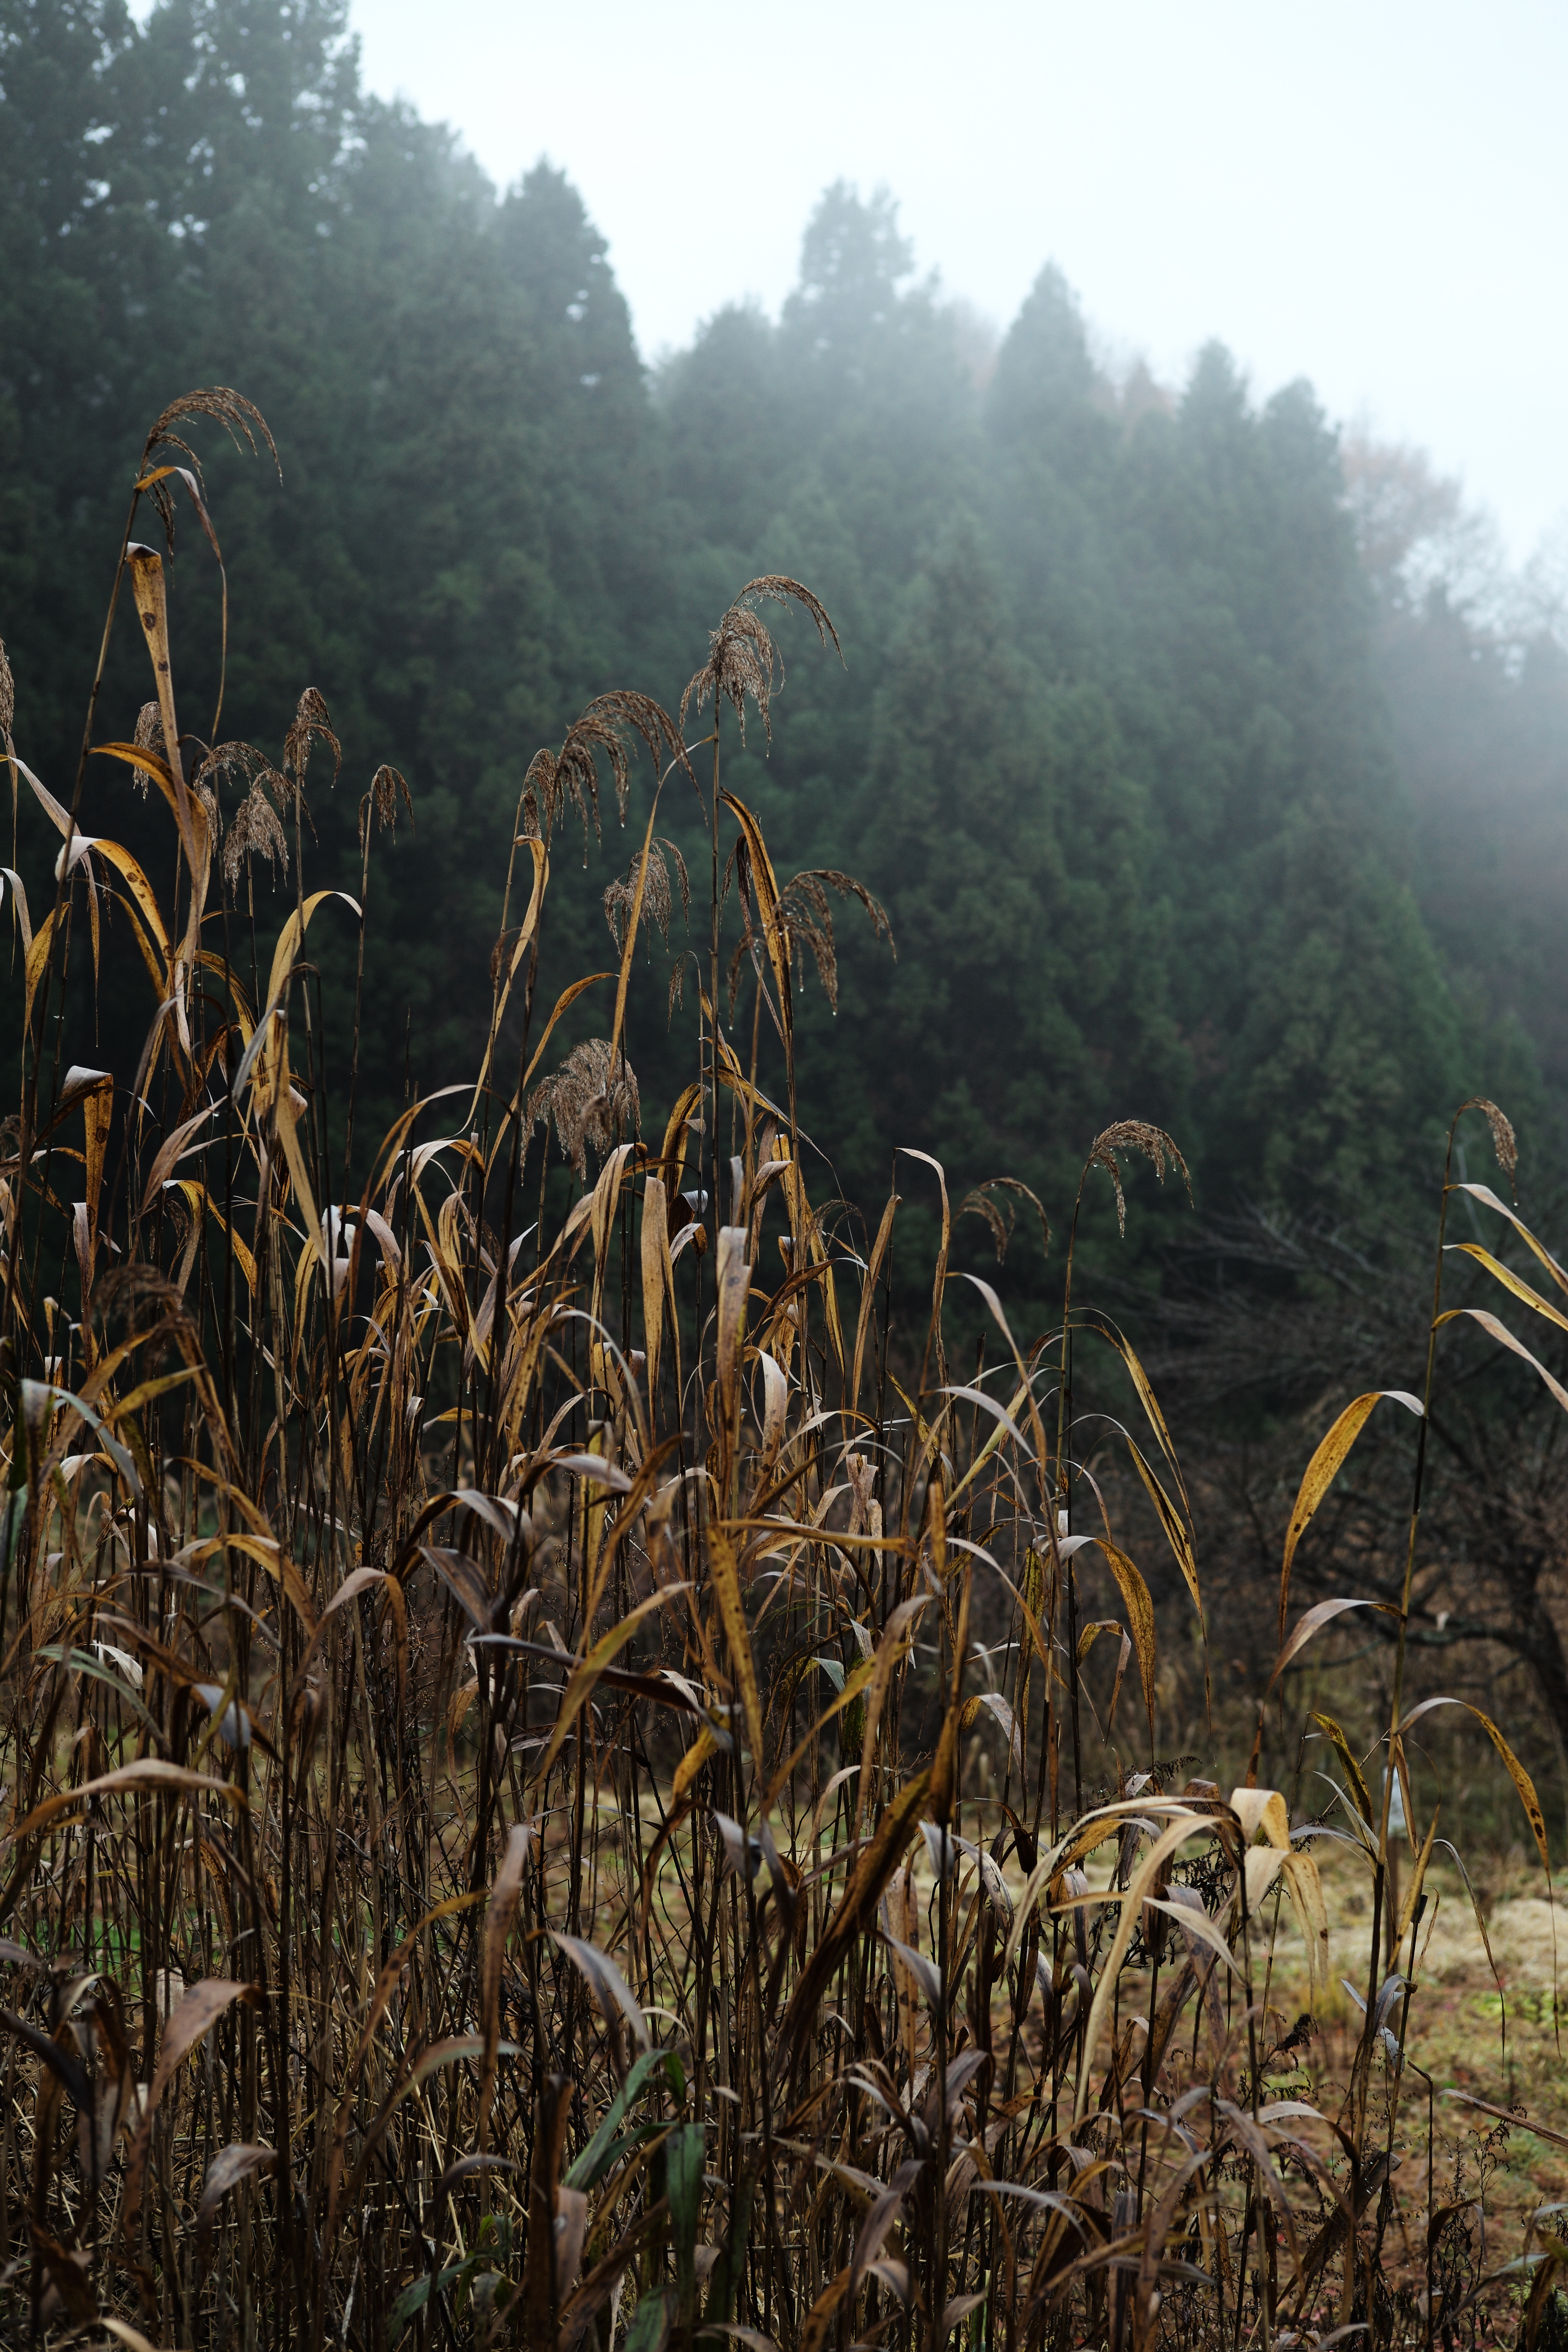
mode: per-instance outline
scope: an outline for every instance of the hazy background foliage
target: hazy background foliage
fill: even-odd
[[[544,164],[500,198],[447,134],[362,93],[343,8],[321,0],[172,0],[138,29],[116,0],[0,0],[0,466],[20,745],[55,790],[68,785],[96,636],[104,529],[126,488],[124,425],[195,381],[242,385],[271,421],[285,472],[213,461],[244,630],[221,731],[275,747],[302,685],[324,693],[346,751],[342,783],[314,789],[315,881],[357,877],[353,811],[378,761],[409,775],[418,824],[386,869],[396,912],[370,929],[365,1076],[374,1114],[402,1101],[407,1035],[433,1070],[481,1029],[503,877],[497,852],[529,758],[593,693],[629,677],[673,702],[712,618],[743,578],[777,568],[814,581],[841,629],[845,671],[790,629],[789,727],[732,771],[783,863],[851,867],[887,902],[902,954],[897,967],[847,914],[837,1025],[810,991],[804,1120],[833,1135],[845,1192],[878,1192],[895,1141],[937,1150],[959,1186],[1007,1169],[1058,1198],[1089,1134],[1132,1103],[1181,1135],[1209,1211],[1248,1198],[1342,1214],[1427,1178],[1437,1120],[1475,1086],[1508,1100],[1535,1164],[1568,1088],[1560,885],[1568,868],[1568,666],[1546,584],[1504,581],[1455,495],[1408,452],[1343,446],[1303,383],[1260,403],[1215,346],[1176,390],[1103,373],[1069,287],[1048,267],[1003,339],[919,277],[889,200],[830,189],[805,231],[799,283],[777,323],[739,306],[649,368],[579,198]],[[580,879],[560,870],[542,982],[604,961],[599,894],[631,853],[612,821]],[[212,562],[193,527],[182,538],[175,625],[216,656]],[[100,734],[128,733],[143,686],[128,634],[110,669]],[[675,1083],[657,1032],[634,1040],[646,1089]],[[665,809],[679,833],[697,815],[671,785]]]

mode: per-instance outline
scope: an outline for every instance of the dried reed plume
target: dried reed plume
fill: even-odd
[[[360,803],[358,820],[361,850],[367,848],[370,826],[374,819],[383,832],[395,833],[399,800],[407,811],[412,827],[414,820],[413,803],[408,785],[401,772],[384,763],[374,772],[370,788]]]
[[[171,553],[174,546],[175,509],[172,492],[174,478],[183,479],[210,541],[216,547],[205,509],[205,488],[200,459],[195,448],[173,428],[200,417],[221,423],[234,447],[258,454],[257,435],[261,437],[281,480],[281,466],[273,438],[261,413],[250,401],[228,387],[219,386],[195,391],[173,402],[157,418],[142,447],[137,476],[159,514]],[[174,465],[163,478],[148,480],[157,459],[174,450],[187,461],[187,468]]]
[[[998,1177],[971,1190],[960,1204],[956,1216],[977,1215],[990,1231],[998,1265],[1005,1262],[1007,1248],[1016,1229],[1018,1212],[1016,1202],[1026,1202],[1034,1213],[1040,1227],[1042,1252],[1048,1255],[1051,1233],[1046,1212],[1037,1194],[1017,1178]],[[999,1191],[1005,1196],[1000,1202],[991,1197]]]
[[[811,616],[824,646],[829,641],[843,658],[836,627],[816,596],[801,583],[782,575],[764,575],[749,583],[710,633],[709,658],[689,681],[682,696],[679,713],[682,729],[691,709],[700,714],[709,699],[727,699],[737,715],[744,740],[746,698],[754,701],[771,744],[771,701],[784,682],[784,665],[773,637],[757,609],[763,603],[800,604]]]
[[[160,757],[167,759],[167,752],[161,713],[156,699],[142,703],[139,710],[132,739],[138,748],[154,752]],[[145,770],[134,770],[133,772],[144,792],[146,784]]]
[[[609,762],[619,816],[624,823],[629,790],[631,748],[635,740],[642,740],[657,774],[669,760],[684,758],[679,732],[659,702],[642,693],[616,690],[592,700],[569,730],[558,752],[543,747],[535,755],[525,775],[525,793],[531,793],[546,841],[569,801],[583,821],[585,854],[590,821],[596,840],[600,835],[598,759],[603,756]]]
[[[1467,1102],[1462,1108],[1479,1110],[1487,1120],[1498,1163],[1517,1195],[1516,1181],[1519,1163],[1517,1139],[1511,1122],[1497,1105],[1486,1098],[1477,1097]]]
[[[1136,1119],[1113,1123],[1094,1139],[1084,1169],[1099,1166],[1110,1175],[1114,1188],[1120,1231],[1124,1236],[1126,1228],[1126,1205],[1116,1152],[1134,1149],[1152,1163],[1157,1179],[1163,1183],[1168,1161],[1180,1171],[1190,1204],[1192,1198],[1191,1178],[1184,1158],[1170,1136],[1162,1129]]]
[[[586,1039],[572,1049],[560,1069],[537,1086],[528,1103],[528,1123],[553,1120],[562,1152],[572,1163],[580,1181],[584,1178],[587,1149],[603,1155],[640,1131],[640,1102],[637,1077],[620,1048],[605,1039]]]
[[[686,862],[675,841],[657,837],[649,842],[640,917],[650,931],[656,929],[667,945],[673,907],[669,876],[664,854],[667,849],[675,865],[683,920],[689,924],[690,886]],[[626,875],[613,881],[603,893],[603,907],[606,921],[617,951],[624,946],[624,929],[636,902],[641,855],[632,860]]]
[[[318,740],[331,751],[334,764],[333,778],[334,784],[342,764],[342,746],[331,728],[327,704],[317,689],[308,687],[300,695],[294,718],[286,733],[284,753],[284,770],[296,806],[302,805],[303,787],[311,751]]]
[[[270,770],[255,780],[230,821],[224,845],[224,873],[230,888],[236,887],[242,871],[248,873],[253,860],[258,856],[266,858],[270,868],[275,858],[286,877],[288,867],[288,845],[283,825],[267,796],[265,785],[277,772]]]
[[[771,922],[784,946],[786,962],[798,983],[805,980],[805,954],[809,950],[831,1009],[837,1013],[838,995],[837,951],[827,889],[859,899],[871,922],[874,935],[897,957],[890,924],[884,908],[858,879],[834,868],[805,869],[779,888]],[[768,918],[753,911],[753,889],[749,849],[743,834],[739,835],[725,876],[735,874],[745,927],[732,952],[728,975],[729,1001],[732,1018],[742,961],[747,956],[760,971]]]

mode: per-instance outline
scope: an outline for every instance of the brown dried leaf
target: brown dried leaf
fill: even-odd
[[[1379,1391],[1359,1396],[1340,1413],[1314,1452],[1303,1475],[1287,1532],[1281,1573],[1279,1605],[1279,1640],[1283,1645],[1292,1564],[1299,1543],[1376,1404],[1384,1397],[1401,1402],[1419,1419],[1424,1415],[1421,1401],[1405,1391]]]
[[[269,2146],[258,2143],[237,2143],[225,2147],[215,2156],[207,2170],[197,2214],[197,2259],[202,2263],[209,2260],[216,2208],[234,2187],[255,2172],[269,2168],[276,2160],[276,2150]]]
[[[930,1791],[931,1773],[923,1769],[908,1780],[884,1811],[870,1843],[861,1853],[846,1892],[801,1972],[778,2030],[777,2045],[784,2064],[791,2064],[811,2030],[818,2003],[843,1959],[874,1914],[887,1883],[914,1834]]]
[[[216,1977],[193,1985],[169,2012],[161,2038],[155,2072],[134,2136],[127,2165],[123,2223],[126,2246],[133,2247],[154,2117],[161,2097],[174,2072],[231,2005],[240,2000],[254,2001],[258,1998],[254,1985]]]
[[[14,1843],[19,1845],[72,1806],[110,1794],[149,1787],[218,1795],[241,1807],[247,1803],[243,1790],[232,1783],[153,1759],[142,1759],[58,1793],[37,1805],[14,1831]]]
[[[1462,1706],[1482,1726],[1514,1784],[1521,1800],[1550,1884],[1551,1865],[1543,1812],[1531,1778],[1519,1759],[1499,1726],[1492,1718],[1468,1701],[1439,1695],[1422,1702],[1406,1716],[1400,1727],[1401,1738],[1419,1718],[1439,1707],[1451,1705]]]
[[[486,1912],[482,1948],[481,2012],[484,2033],[484,2053],[479,2101],[479,2133],[481,2151],[488,2146],[489,2116],[500,2036],[500,1992],[506,1944],[516,1916],[525,1869],[533,1837],[532,1824],[516,1822],[511,1827]]]

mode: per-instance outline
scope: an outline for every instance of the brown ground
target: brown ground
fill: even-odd
[[[1490,1867],[1479,1895],[1496,1976],[1468,1895],[1456,1871],[1433,1871],[1426,1884],[1435,1899],[1416,1931],[1416,1990],[1412,2001],[1395,2142],[1406,2154],[1395,2181],[1412,2260],[1419,2265],[1431,2208],[1480,2196],[1467,2226],[1484,2213],[1485,2239],[1476,2249],[1486,2269],[1493,2270],[1522,2252],[1532,2214],[1568,2197],[1568,2149],[1526,2129],[1527,2121],[1568,2138],[1568,2063],[1554,2030],[1553,1979],[1568,1979],[1568,1903],[1546,1901],[1541,1872],[1521,1859]],[[1352,1861],[1323,1865],[1331,1927],[1331,1987],[1317,2011],[1320,2030],[1292,2088],[1331,2115],[1349,2075],[1362,2015],[1340,1983],[1342,1976],[1365,1995],[1368,1881]],[[1271,2003],[1285,2011],[1306,1997],[1300,1942],[1291,1927],[1279,1936]],[[1468,2093],[1518,2116],[1513,2127],[1447,2095]],[[1428,2202],[1426,2153],[1428,2109],[1434,2142],[1435,2192]],[[1374,2095],[1385,2104],[1391,2083],[1381,2065]],[[1552,2214],[1544,2223],[1555,2234],[1563,2217]],[[1568,1979],[1556,1999],[1568,2008]],[[1408,1966],[1408,1937],[1399,1965]]]

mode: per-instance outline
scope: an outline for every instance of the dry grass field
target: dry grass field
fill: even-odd
[[[1310,1814],[1247,1766],[1164,1761],[1156,1704],[1173,1657],[1204,1680],[1205,1595],[1182,1466],[1136,1350],[1073,1286],[1079,1206],[1137,1160],[1182,1186],[1173,1139],[1132,1117],[1089,1140],[1078,1201],[1041,1205],[1004,1182],[956,1202],[935,1161],[902,1153],[889,1199],[851,1218],[795,1119],[795,1002],[834,976],[834,914],[886,919],[851,877],[775,874],[759,817],[724,785],[724,730],[770,725],[777,608],[805,610],[831,659],[833,623],[798,582],[753,580],[719,620],[677,717],[636,692],[604,696],[521,776],[488,1041],[365,1153],[352,1154],[354,1072],[325,1071],[311,929],[374,918],[374,867],[407,790],[384,768],[363,793],[361,874],[307,882],[309,796],[339,751],[321,696],[304,690],[277,753],[187,731],[157,537],[179,498],[211,532],[192,435],[215,422],[264,450],[266,426],[235,394],[199,393],[158,421],[140,459],[113,596],[150,654],[144,709],[91,711],[76,782],[35,777],[7,683],[0,720],[16,784],[60,835],[58,866],[7,876],[23,1079],[0,1179],[4,1227],[5,1572],[0,1590],[0,2342],[175,2347],[887,2347],[1479,2346],[1555,2327],[1559,2196],[1567,2134],[1538,1796],[1497,1723],[1467,1715],[1469,1769],[1496,1775],[1532,1860],[1486,1882],[1509,2039],[1459,1870],[1408,1780],[1405,1642],[1428,1405],[1442,1360],[1442,1196],[1426,1396],[1349,1397],[1303,1475],[1281,1570],[1275,1693],[1361,1596],[1292,1603],[1290,1556],[1373,1410],[1413,1415],[1414,1507],[1389,1713],[1370,1755],[1314,1716],[1339,1791]],[[624,1046],[643,941],[689,887],[658,830],[662,796],[697,791],[711,834],[706,927],[685,988],[690,1079],[673,1102],[646,1099]],[[635,850],[607,898],[611,968],[535,996],[555,840],[615,796]],[[1048,1212],[1064,1293],[1056,1329],[1031,1342],[1009,1322],[1005,1286],[954,1266],[955,1220],[973,1210],[993,1227]],[[1496,1265],[1499,1342],[1515,1347],[1568,1280],[1500,1195],[1478,1187],[1500,1249],[1525,1247],[1541,1286]],[[923,1334],[889,1334],[890,1265],[902,1199],[919,1193],[938,1233]],[[1163,1622],[1086,1447],[1113,1448],[1183,1602]],[[148,1029],[135,1068],[92,1062],[92,990],[141,990]],[[1074,1405],[1091,1359],[1122,1401],[1110,1436]],[[132,793],[163,825],[156,860],[120,841]],[[1483,1102],[1467,1118],[1510,1176],[1509,1123]]]

